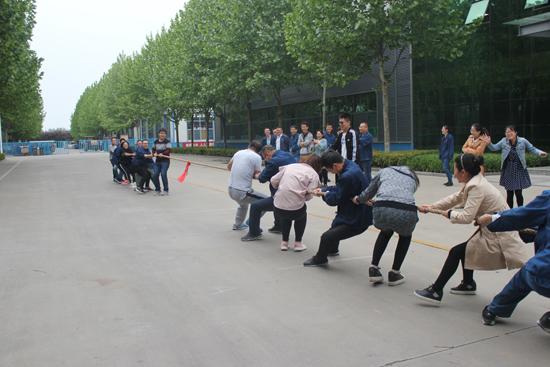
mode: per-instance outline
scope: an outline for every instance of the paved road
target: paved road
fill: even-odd
[[[436,277],[448,252],[444,249],[464,241],[475,231],[473,225],[452,225],[440,215],[422,215],[402,270],[408,281],[397,287],[369,284],[367,270],[377,233],[374,229],[341,244],[341,256],[324,268],[304,268],[301,264],[316,252],[320,234],[328,228],[335,211],[317,198],[308,203],[308,224],[304,240],[309,249],[302,253],[280,252],[278,235],[267,234],[258,242],[241,242],[244,232],[230,230],[237,206],[226,194],[229,172],[193,165],[183,185],[174,180],[183,172],[184,163],[174,161],[170,169],[170,197],[140,196],[129,189],[113,183],[106,153],[32,157],[9,157],[0,163],[0,366],[389,366],[546,366],[550,360],[549,337],[534,322],[550,308],[550,300],[533,294],[520,304],[513,317],[492,327],[481,325],[481,310],[515,273],[506,271],[475,272],[479,290],[476,296],[452,296],[447,290],[461,281],[458,273],[449,283],[441,307],[432,307],[414,298],[413,291],[429,285]],[[430,203],[459,189],[444,187],[442,176],[421,176],[421,186],[416,196],[418,204]],[[547,179],[533,178],[537,185],[525,191],[526,202],[550,186]],[[385,275],[390,268],[396,239],[392,240],[381,263]],[[226,158],[189,157],[194,160],[224,167]],[[272,217],[268,213],[261,224],[265,230],[271,226]],[[255,188],[267,193],[268,188],[255,182]],[[490,179],[496,186],[498,177]]]

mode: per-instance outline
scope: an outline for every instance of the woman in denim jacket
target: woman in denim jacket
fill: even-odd
[[[488,148],[493,151],[502,150],[500,185],[506,189],[507,193],[507,204],[513,209],[513,199],[515,193],[517,206],[523,206],[523,199],[522,190],[531,186],[530,176],[529,176],[525,159],[525,154],[526,150],[533,154],[546,157],[547,153],[536,148],[526,139],[517,136],[517,131],[514,125],[510,125],[506,127],[506,137],[497,143],[492,145],[490,136],[485,135],[481,138],[487,143]]]

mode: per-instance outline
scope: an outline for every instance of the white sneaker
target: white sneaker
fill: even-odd
[[[283,251],[287,251],[289,247],[288,244],[288,242],[282,242],[281,245],[281,250]]]
[[[133,189],[134,189],[138,186],[134,183],[132,183],[129,187]]]
[[[295,244],[294,249],[295,252],[301,252],[307,249],[306,245],[302,243],[298,244]]]

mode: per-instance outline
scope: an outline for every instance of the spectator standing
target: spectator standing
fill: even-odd
[[[265,128],[264,131],[265,136],[263,138],[261,142],[262,147],[267,145],[271,145],[272,138],[271,131],[269,128]]]
[[[452,161],[454,153],[454,137],[450,134],[448,125],[444,125],[442,128],[442,133],[443,135],[439,151],[439,159],[442,160],[443,168],[448,180],[444,185],[447,186],[453,186],[452,176],[450,168],[450,162]]]
[[[355,130],[351,129],[351,116],[347,113],[343,113],[339,115],[339,122],[341,129],[341,131],[336,138],[330,149],[334,150],[338,152],[346,159],[352,161],[358,165],[360,165],[360,153],[358,149],[359,143],[359,137]]]
[[[299,135],[298,133],[297,126],[293,125],[290,128],[291,135],[289,138],[289,151],[295,158],[296,162],[300,162],[300,148],[298,144]]]
[[[302,132],[299,136],[298,141],[298,145],[300,149],[300,162],[304,162],[309,158],[312,153],[313,147],[312,140],[313,142],[313,137],[312,133],[308,131],[309,129],[309,124],[307,121],[303,121],[301,125]]]
[[[333,127],[331,123],[328,123],[326,126],[326,131],[322,133],[327,141],[327,146],[330,147],[334,142],[336,138],[336,136],[332,133],[333,131]]]
[[[277,136],[275,142],[275,146],[276,150],[281,150],[287,152],[289,152],[290,144],[289,138],[285,133],[284,135],[283,130],[280,126],[276,128],[277,132]]]
[[[523,199],[522,190],[530,187],[531,183],[525,159],[525,152],[527,151],[535,155],[546,157],[547,153],[536,148],[526,139],[518,136],[515,126],[509,125],[505,129],[506,137],[494,145],[491,142],[491,137],[486,135],[481,138],[486,142],[489,149],[493,151],[502,150],[501,172],[499,185],[504,187],[507,192],[507,202],[510,208],[513,208],[514,193],[516,197],[517,206],[523,206]]]
[[[467,140],[462,148],[463,153],[468,153],[473,154],[478,157],[483,155],[483,153],[487,144],[481,137],[484,135],[487,135],[487,130],[481,127],[480,123],[476,123],[471,126],[470,134],[471,134]],[[484,176],[485,171],[483,166],[481,166],[481,174]]]
[[[167,131],[164,127],[158,130],[158,138],[154,142],[151,151],[156,158],[152,180],[155,186],[155,196],[163,195],[164,196],[169,195],[169,189],[167,173],[170,165],[170,159],[166,157],[162,157],[159,155],[168,156],[169,158],[171,151],[171,144],[170,140],[166,138]],[[159,178],[159,174],[162,179],[163,191],[161,194],[161,187]]]
[[[328,144],[326,139],[322,131],[318,130],[316,133],[317,139],[313,139],[314,152],[316,156],[321,156],[327,150]],[[328,174],[325,168],[323,167],[319,175],[319,178],[323,185],[323,187],[327,187],[328,179]]]
[[[372,164],[372,150],[373,138],[369,131],[368,123],[362,122],[359,127],[360,134],[359,139],[360,161],[360,167],[367,179],[369,184],[372,180],[371,168]]]

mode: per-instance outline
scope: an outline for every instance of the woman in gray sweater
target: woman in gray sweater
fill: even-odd
[[[404,276],[399,272],[408,250],[412,237],[412,233],[418,221],[417,207],[415,203],[414,194],[419,185],[419,179],[413,170],[405,166],[383,168],[374,178],[368,188],[353,199],[355,204],[363,204],[374,205],[373,214],[374,226],[381,231],[376,241],[373,252],[372,263],[369,269],[369,281],[375,283],[382,282],[383,278],[379,266],[380,260],[394,232],[398,232],[399,238],[391,271],[388,274],[388,285],[392,286],[402,284],[405,280]],[[376,196],[374,204],[368,202]]]

